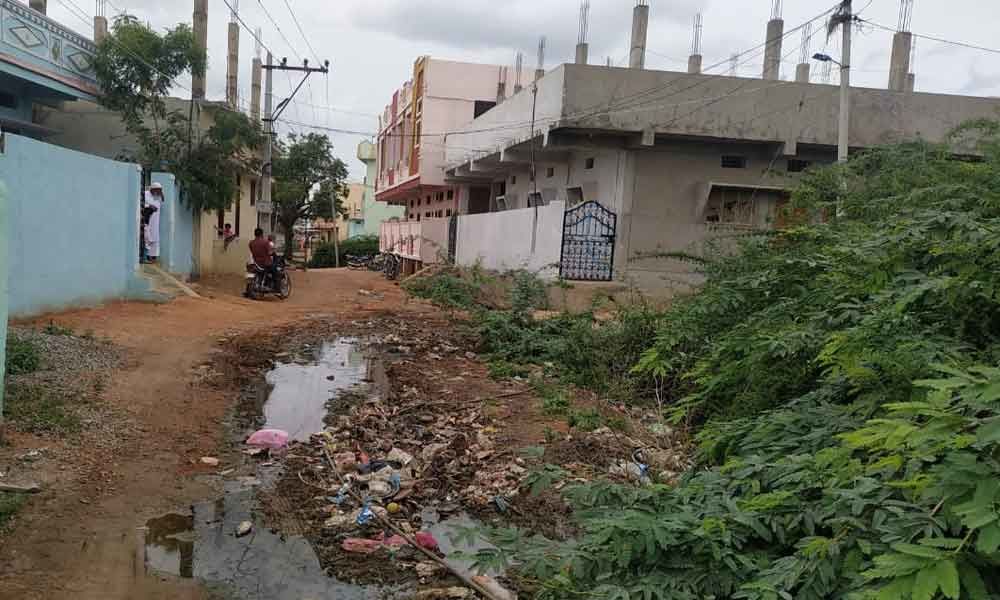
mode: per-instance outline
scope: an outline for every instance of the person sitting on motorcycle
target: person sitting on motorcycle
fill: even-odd
[[[249,246],[252,258],[256,265],[265,270],[265,276],[269,277],[273,280],[273,265],[274,263],[271,244],[265,236],[261,227],[254,230],[254,239],[250,242]]]

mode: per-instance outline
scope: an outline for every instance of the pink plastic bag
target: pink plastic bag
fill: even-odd
[[[283,430],[271,429],[264,429],[256,432],[247,439],[246,444],[251,446],[262,447],[277,450],[285,448],[288,444],[289,434]]]

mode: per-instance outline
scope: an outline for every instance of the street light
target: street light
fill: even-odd
[[[840,62],[834,59],[828,55],[821,53],[816,53],[811,57],[815,60],[822,62],[831,62],[840,66],[844,66]]]

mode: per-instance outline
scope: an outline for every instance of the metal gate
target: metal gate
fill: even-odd
[[[614,253],[617,219],[617,215],[597,202],[589,201],[565,211],[564,216],[562,244],[560,263],[560,277],[567,280],[588,281],[611,281],[613,275]]]

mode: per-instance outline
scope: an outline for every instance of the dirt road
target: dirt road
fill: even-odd
[[[75,439],[64,440],[13,433],[7,446],[0,448],[0,465],[15,462],[28,450],[45,448],[31,468],[44,488],[17,517],[12,531],[0,539],[0,598],[36,599],[193,599],[214,597],[195,580],[146,575],[136,529],[150,519],[208,497],[209,485],[196,475],[209,472],[199,458],[218,454],[223,441],[224,420],[236,392],[219,390],[199,380],[199,367],[207,364],[227,335],[267,329],[318,314],[355,319],[374,312],[388,311],[402,315],[429,310],[426,306],[407,302],[399,288],[373,273],[329,270],[294,274],[295,291],[289,302],[253,302],[239,298],[239,280],[207,282],[201,289],[205,299],[182,298],[165,305],[129,303],[50,316],[61,325],[109,339],[127,350],[128,367],[114,374],[100,401],[121,418],[119,427],[89,427]],[[376,295],[359,294],[359,289],[374,290]]]

